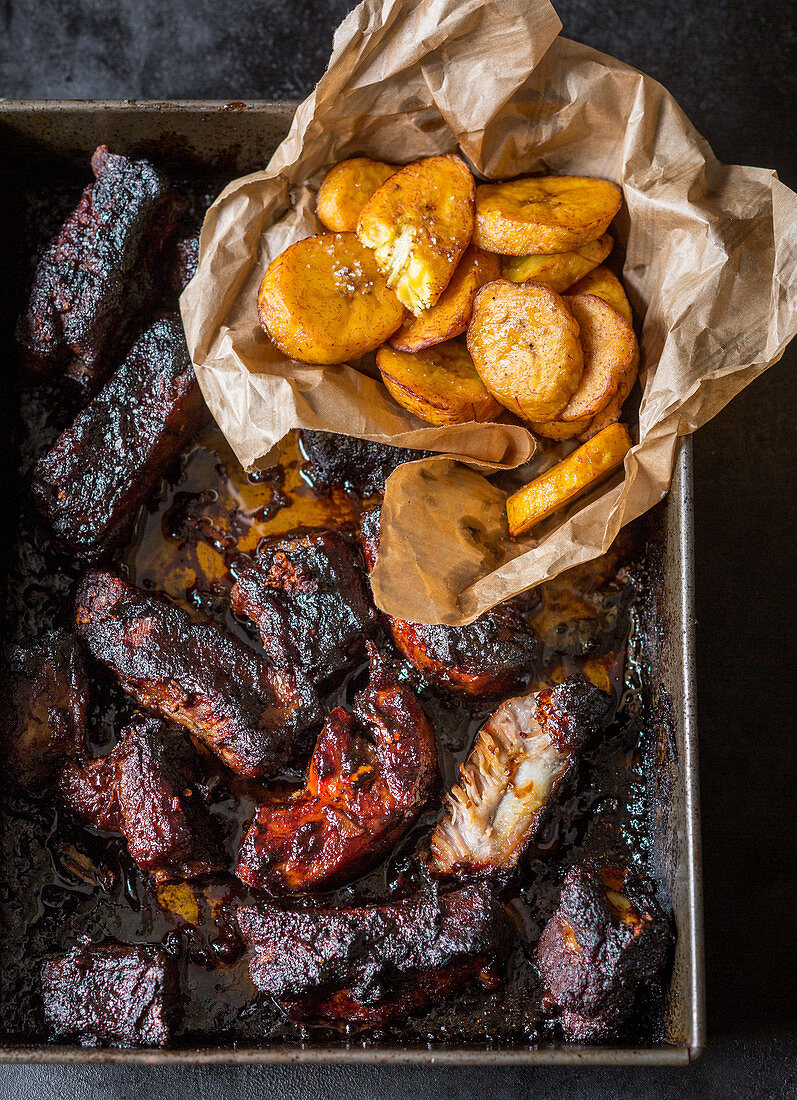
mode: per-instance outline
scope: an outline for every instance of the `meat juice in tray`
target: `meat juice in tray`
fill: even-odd
[[[204,416],[170,315],[190,269],[203,185],[169,187],[155,170],[99,150],[93,164],[100,180],[113,168],[139,201],[118,241],[96,186],[43,260],[20,336],[33,372],[22,386],[21,462],[44,520],[24,505],[10,566],[8,688],[3,734],[8,784],[3,826],[9,918],[6,1009],[10,1033],[116,1044],[179,1045],[221,1035],[257,1043],[325,1034],[468,1043],[660,1037],[669,923],[646,875],[648,836],[642,767],[651,739],[634,660],[644,532],[628,532],[605,558],[496,609],[471,627],[432,627],[386,619],[371,604],[367,575],[378,553],[380,488],[393,465],[409,457],[343,437],[287,437],[275,467],[247,477]],[[79,266],[72,239],[91,236],[102,263]],[[118,318],[120,288],[146,270],[128,314]],[[156,279],[142,257],[154,223],[161,256]],[[119,333],[87,355],[86,334]],[[48,267],[48,258],[73,274],[63,286]]]

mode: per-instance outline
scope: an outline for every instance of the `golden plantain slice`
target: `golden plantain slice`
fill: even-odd
[[[439,425],[491,420],[502,411],[501,406],[488,392],[477,373],[466,347],[460,342],[450,341],[413,353],[405,352],[386,345],[378,350],[376,360],[385,385],[396,401],[403,407],[431,424]]]
[[[559,420],[544,422],[532,422],[530,426],[535,434],[545,438],[557,441],[565,441],[576,437],[589,428],[593,421],[590,416],[577,421],[567,422]]]
[[[390,337],[404,319],[404,309],[379,272],[373,255],[352,233],[315,235],[290,246],[269,265],[261,284],[258,296],[258,311],[261,325],[274,343],[285,355],[300,361],[317,364],[334,364],[358,357],[376,348]]]
[[[473,239],[475,244],[489,251],[515,256],[557,253],[575,249],[600,237],[619,210],[622,202],[622,193],[616,185],[600,179],[571,176],[524,177],[505,183],[480,185],[476,192],[476,215]]]
[[[616,393],[605,407],[597,414],[587,424],[578,434],[581,441],[585,442],[609,425],[619,420],[624,402],[629,396],[638,376],[639,358],[638,348],[627,372],[624,374]],[[574,422],[580,425],[583,421]]]
[[[514,537],[521,535],[558,509],[591,488],[620,465],[632,445],[627,427],[622,424],[611,424],[563,460],[507,499],[506,506],[510,534]]]
[[[504,262],[503,277],[514,282],[533,281],[542,284],[559,293],[565,291],[604,260],[609,254],[613,246],[613,238],[605,233],[603,236],[576,249],[560,253],[514,257]]]
[[[579,325],[581,346],[583,350],[584,370],[577,389],[557,418],[563,421],[577,421],[599,413],[609,402],[618,389],[623,377],[631,366],[637,347],[633,331],[620,314],[603,299],[591,294],[578,294],[566,299]]]
[[[483,287],[476,296],[472,318],[468,328],[467,344],[475,366],[486,387],[504,406],[525,419],[536,422],[555,420],[577,388],[583,371],[583,355],[579,338],[579,326],[568,306],[560,296],[547,288],[533,283],[517,284],[504,280],[498,280]]]
[[[570,291],[571,295],[582,294],[591,294],[603,299],[622,316],[629,326],[633,326],[633,317],[630,304],[621,281],[608,268],[601,264],[595,268],[572,286]]]
[[[342,161],[330,169],[321,185],[317,197],[317,215],[327,229],[338,232],[354,232],[362,209],[377,189],[398,170],[397,166],[363,157]]]
[[[497,256],[472,247],[467,248],[448,285],[436,303],[416,317],[409,317],[390,340],[392,346],[404,351],[413,352],[446,341],[464,332],[471,317],[475,295],[483,285],[500,277],[500,262]]]
[[[363,244],[374,250],[378,266],[402,303],[416,315],[432,307],[444,291],[472,235],[475,182],[465,163],[455,154],[426,158],[402,168],[376,191],[361,212],[356,233]]]

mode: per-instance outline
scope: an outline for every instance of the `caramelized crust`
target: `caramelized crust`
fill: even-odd
[[[71,354],[81,361],[77,377],[94,387],[119,363],[156,294],[160,253],[175,231],[180,213],[177,198],[160,173],[148,162],[110,153],[105,145],[97,147],[91,162],[96,180],[85,189],[76,210],[70,215],[39,262],[33,281],[28,307],[19,325],[18,336],[31,370],[49,370],[65,363]]]
[[[405,462],[430,457],[434,452],[401,448],[328,432],[302,429],[299,434],[301,449],[308,462],[305,472],[314,489],[322,493],[339,486],[366,495],[384,491],[386,480],[393,471]]]
[[[272,775],[290,759],[298,735],[322,719],[314,688],[299,672],[291,673],[270,668],[260,656],[209,620],[197,621],[163,596],[142,592],[111,572],[91,571],[84,576],[76,593],[76,628],[92,654],[116,675],[122,687],[141,705],[181,725],[205,743],[232,770],[249,777]]]
[[[310,890],[345,880],[378,861],[415,820],[431,794],[436,772],[436,748],[433,730],[411,692],[396,679],[370,642],[371,672],[368,687],[356,696],[352,714],[341,707],[334,708],[318,739],[310,764],[306,787],[290,798],[261,802],[242,843],[236,875],[255,888]]]
[[[287,910],[265,902],[238,908],[238,923],[250,952],[250,973],[255,986],[280,1001],[293,1019],[345,1019],[377,1026],[442,999],[447,993],[477,982],[488,990],[496,987],[511,944],[511,927],[495,894],[483,884],[445,894],[419,894],[399,901],[347,909]]]
[[[159,319],[138,339],[122,366],[36,465],[32,487],[33,499],[58,535],[83,558],[97,559],[126,536],[137,512],[162,474],[207,417],[207,411],[193,372],[180,321],[175,317]]]
[[[545,986],[543,1004],[571,1040],[590,1041],[609,1038],[617,1033],[633,1009],[638,993],[657,979],[665,963],[672,936],[669,921],[656,900],[652,885],[626,866],[586,860],[572,868],[565,877],[559,905],[540,936],[534,956]]]

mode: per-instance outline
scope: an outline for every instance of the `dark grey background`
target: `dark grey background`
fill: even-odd
[[[709,1049],[694,1066],[683,1069],[650,1069],[208,1068],[1,1067],[1,1100],[46,1097],[168,1100],[344,1097],[348,1100],[535,1096],[663,1098],[680,1097],[797,1097],[794,982],[795,921],[793,660],[795,487],[793,474],[797,349],[791,347],[780,363],[695,436],[695,484],[698,680],[705,883]],[[323,72],[336,25],[354,4],[344,0],[0,0],[0,95],[9,97],[256,98],[303,97]],[[797,188],[797,156],[793,139],[797,29],[794,0],[614,0],[557,0],[565,34],[630,62],[663,82],[723,160],[776,168],[786,183]]]

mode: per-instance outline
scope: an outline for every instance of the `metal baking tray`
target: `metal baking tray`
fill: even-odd
[[[342,1039],[338,1045],[303,1043],[247,1048],[238,1044],[166,1050],[94,1049],[52,1044],[11,1045],[0,1036],[0,1062],[189,1063],[321,1063],[325,1062],[447,1064],[682,1064],[694,1059],[703,1048],[705,1023],[696,721],[694,690],[694,648],[691,439],[681,440],[675,479],[669,496],[645,519],[649,549],[647,606],[642,658],[657,734],[657,758],[648,780],[653,840],[652,872],[672,902],[677,930],[677,943],[665,1010],[665,1041],[639,1047],[559,1045],[458,1047],[450,1044],[366,1043]],[[187,166],[223,168],[231,177],[263,167],[288,130],[297,104],[284,102],[0,101],[0,213],[6,216],[3,231],[13,233],[14,190],[22,173],[32,179],[36,171],[68,174],[78,168],[85,177],[85,165],[96,146],[104,142],[116,151],[146,153]],[[1,306],[9,335],[15,295],[6,293]]]

